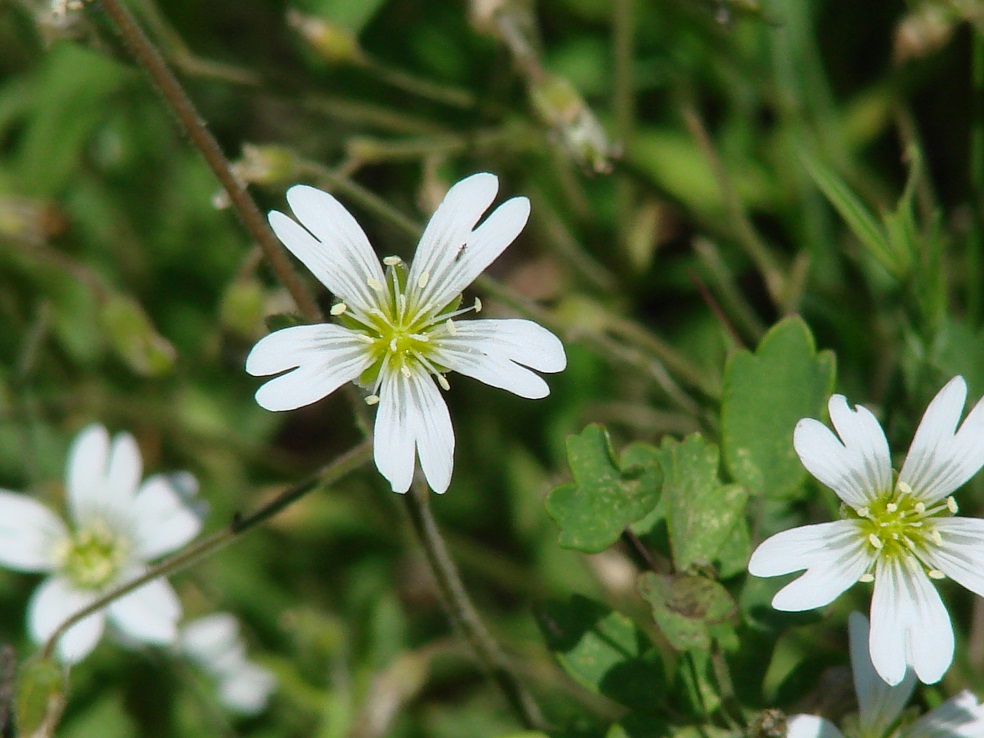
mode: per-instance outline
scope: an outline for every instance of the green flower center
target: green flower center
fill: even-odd
[[[59,570],[76,586],[82,589],[102,589],[117,579],[129,557],[130,542],[116,533],[102,521],[96,520],[61,543],[56,553]]]
[[[856,509],[848,508],[847,513],[849,517],[860,521],[860,530],[876,557],[898,558],[915,556],[922,561],[921,553],[942,544],[942,538],[934,523],[934,519],[955,514],[957,510],[956,502],[950,497],[931,508],[927,508],[925,503],[917,498],[905,482],[899,482],[894,490],[888,491],[866,507]],[[926,573],[935,578],[941,578],[943,573],[928,569]],[[871,578],[869,572],[864,578]]]

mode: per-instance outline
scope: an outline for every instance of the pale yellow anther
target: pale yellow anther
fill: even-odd
[[[383,264],[387,266],[395,266],[401,263],[402,261],[401,257],[395,255],[391,255],[383,258]]]
[[[936,545],[940,546],[944,543],[941,535],[938,530],[933,530],[930,534],[933,540]]]
[[[897,511],[899,506],[895,503],[888,503],[886,507],[886,511],[889,513],[893,513]]]
[[[389,344],[389,349],[390,351],[395,353],[397,351],[398,345],[396,337],[392,338]]]
[[[441,374],[437,374],[437,380],[442,389],[446,391],[450,390],[450,385],[448,381],[445,376]]]
[[[920,501],[915,504],[914,507],[915,512],[919,515],[925,515],[926,507],[924,503]]]
[[[333,305],[330,309],[330,315],[337,316],[341,315],[347,311],[347,306],[344,302],[340,302]]]
[[[384,288],[383,284],[378,280],[373,277],[368,277],[366,281],[367,285],[372,289],[377,292],[383,292]]]
[[[874,581],[874,575],[866,572],[859,577],[859,582],[869,583]]]
[[[474,308],[476,313],[481,312],[482,308],[482,303],[480,299],[481,298],[475,297],[474,304]]]
[[[931,569],[927,571],[928,576],[933,579],[940,580],[945,578],[945,574],[941,571],[937,569]]]
[[[883,544],[879,537],[872,533],[868,537],[868,541],[874,548],[879,550],[883,548]]]
[[[865,506],[856,509],[857,514],[861,517],[868,517],[870,512],[869,508]]]
[[[950,495],[946,500],[947,507],[951,514],[956,514],[958,511],[958,506],[956,500]]]
[[[899,481],[897,484],[897,487],[900,492],[906,495],[912,495],[913,491],[910,485],[903,481]]]
[[[375,405],[379,403],[380,399],[378,395],[373,394],[366,397],[364,402],[368,405],[371,406]]]
[[[430,275],[428,271],[424,271],[419,277],[417,282],[419,289],[424,289],[429,281]]]
[[[449,318],[445,324],[449,334],[453,336],[457,336],[457,329],[453,321]]]

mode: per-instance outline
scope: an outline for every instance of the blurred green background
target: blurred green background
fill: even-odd
[[[821,347],[836,352],[838,391],[881,412],[894,447],[903,450],[927,401],[952,374],[963,373],[975,398],[984,392],[984,255],[981,251],[984,167],[984,3],[974,0],[852,2],[848,0],[586,0],[431,2],[420,0],[327,0],[210,2],[135,0],[128,4],[175,70],[262,209],[286,209],[284,190],[301,180],[333,191],[354,213],[381,254],[413,255],[414,235],[453,181],[480,169],[500,175],[500,198],[527,194],[534,204],[530,225],[477,289],[491,315],[512,315],[528,301],[566,342],[570,363],[545,400],[531,403],[459,377],[448,395],[457,436],[455,475],[449,492],[432,503],[477,604],[553,717],[590,727],[612,707],[589,697],[553,664],[531,612],[549,599],[581,593],[636,609],[630,556],[618,549],[589,557],[562,549],[542,501],[549,488],[567,478],[564,438],[594,421],[606,423],[617,445],[698,431],[717,438],[725,358],[737,347],[755,347],[767,327],[792,312],[803,315]],[[0,485],[61,505],[64,458],[72,434],[93,420],[137,435],[149,471],[188,469],[198,476],[213,530],[354,445],[361,437],[344,392],[288,415],[265,412],[251,398],[259,382],[243,372],[245,353],[266,330],[264,317],[294,310],[204,165],[110,26],[97,1],[61,14],[47,2],[7,0],[0,9]],[[332,488],[314,493],[244,539],[174,580],[189,616],[227,609],[241,617],[251,656],[278,675],[279,688],[265,712],[243,720],[223,712],[208,680],[168,651],[126,649],[107,641],[75,671],[62,736],[504,736],[520,729],[450,628],[400,503],[369,466]],[[27,656],[23,607],[37,579],[0,571],[0,638]],[[984,655],[979,617],[966,664]],[[331,296],[311,279],[323,307]],[[820,643],[843,648],[842,633]]]

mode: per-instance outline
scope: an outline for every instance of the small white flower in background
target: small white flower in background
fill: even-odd
[[[178,641],[180,650],[217,681],[220,701],[230,710],[247,715],[258,713],[266,706],[269,696],[276,687],[276,679],[271,672],[246,658],[245,646],[239,635],[239,626],[234,616],[228,613],[215,613],[189,622],[182,627]]]
[[[72,525],[68,526],[47,507],[25,495],[0,489],[0,565],[20,571],[50,573],[33,595],[28,608],[29,631],[34,642],[43,643],[69,617],[112,589],[145,573],[146,563],[183,546],[199,532],[202,522],[186,503],[185,498],[196,491],[195,479],[188,474],[153,475],[141,483],[142,463],[139,448],[131,435],[122,432],[112,439],[102,425],[89,425],[76,436],[70,450],[66,474],[67,504]],[[166,579],[160,578],[147,583],[72,627],[59,640],[56,653],[64,662],[75,663],[91,652],[103,633],[107,617],[127,640],[158,644],[174,642],[181,613],[180,601]]]
[[[910,723],[905,723],[895,730],[895,726],[911,696],[916,682],[916,677],[910,668],[897,686],[890,686],[877,674],[868,653],[869,622],[861,613],[851,613],[849,621],[849,637],[852,669],[859,710],[856,728],[847,732],[854,738],[930,738],[980,738],[984,733],[984,708],[973,694],[966,690]],[[799,714],[790,717],[787,724],[787,738],[843,738],[843,733],[832,722],[820,716]]]
[[[852,410],[843,396],[834,394],[829,401],[829,415],[838,436],[817,420],[803,419],[796,426],[793,445],[806,468],[841,498],[844,520],[790,529],[768,538],[753,553],[747,569],[756,576],[775,576],[805,569],[806,573],[777,592],[772,604],[779,610],[800,611],[825,606],[857,581],[874,582],[871,609],[870,656],[876,670],[888,684],[900,684],[910,663],[922,682],[938,682],[953,660],[954,638],[949,615],[931,579],[949,578],[984,597],[984,519],[953,517],[958,508],[951,495],[984,465],[984,401],[978,402],[958,428],[968,390],[962,377],[955,377],[936,395],[924,414],[898,477],[894,478],[888,444],[882,428],[869,410],[859,406]]]
[[[453,462],[454,436],[448,408],[434,381],[447,391],[446,373],[452,370],[533,400],[549,394],[547,383],[533,371],[557,372],[566,368],[566,354],[557,336],[535,323],[522,319],[456,320],[468,312],[481,310],[481,302],[460,309],[461,292],[520,234],[531,210],[525,196],[509,199],[477,225],[497,194],[498,180],[493,174],[479,172],[453,185],[429,222],[409,268],[397,257],[387,257],[380,263],[361,227],[333,196],[302,184],[287,191],[287,199],[300,224],[280,212],[271,212],[268,220],[281,241],[337,298],[331,312],[338,323],[297,326],[280,330],[261,339],[247,356],[246,370],[254,376],[281,374],[258,389],[256,401],[267,410],[284,411],[311,404],[351,381],[369,389],[368,404],[378,404],[374,434],[374,461],[395,492],[406,493],[412,481],[416,454],[430,487],[442,494],[449,487]]]

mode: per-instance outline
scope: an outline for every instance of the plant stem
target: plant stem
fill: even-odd
[[[49,637],[42,650],[42,658],[47,659],[51,657],[59,638],[77,623],[146,583],[158,577],[172,574],[184,569],[209,554],[229,544],[239,536],[262,523],[308,493],[320,487],[333,483],[367,462],[371,457],[372,446],[370,440],[365,440],[328,464],[313,475],[285,490],[250,515],[242,516],[238,514],[222,529],[150,567],[144,574],[106,593],[65,620]]]
[[[513,710],[526,728],[533,730],[544,728],[544,718],[532,696],[519,681],[513,672],[508,658],[486,628],[466,591],[428,504],[428,490],[425,484],[416,485],[403,497],[413,529],[423,549],[438,586],[452,622],[460,629],[484,668],[500,687]]]
[[[160,53],[136,22],[127,8],[118,0],[98,0],[101,6],[139,64],[147,71],[156,87],[194,145],[200,152],[225,190],[247,229],[260,246],[277,277],[290,293],[302,314],[309,320],[317,320],[322,317],[320,309],[297,274],[283,249],[247,190],[236,178],[219,145],[178,80],[171,71]]]

